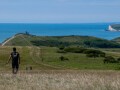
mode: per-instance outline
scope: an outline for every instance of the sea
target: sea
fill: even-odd
[[[114,32],[108,31],[108,26],[112,23],[80,23],[74,24],[76,23],[72,24],[47,24],[31,23],[0,23],[0,43],[1,43],[8,38],[9,38],[18,33],[23,33],[28,32],[33,35],[40,36],[62,36],[73,35],[88,36],[92,36],[105,39],[110,40],[114,39],[115,38],[120,37],[120,32]]]

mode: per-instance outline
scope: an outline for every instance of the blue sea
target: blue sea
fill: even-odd
[[[0,42],[2,42],[6,39],[18,33],[25,33],[26,31],[30,33],[30,34],[42,36],[57,36],[74,35],[91,36],[93,36],[106,39],[110,40],[116,38],[116,37],[120,37],[120,32],[113,32],[107,31],[108,27],[111,24],[109,23],[88,23],[72,24],[34,24],[36,23],[32,24],[24,23],[23,24],[21,23],[17,24],[19,23],[1,23],[0,26]]]

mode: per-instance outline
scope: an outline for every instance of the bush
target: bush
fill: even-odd
[[[85,53],[87,57],[95,57],[93,58],[100,57],[105,57],[105,53],[101,51],[92,49],[87,49],[89,50],[85,50],[84,53]]]
[[[101,57],[105,57],[106,55],[107,54],[101,51],[99,53],[100,58]]]
[[[111,56],[107,56],[106,58],[105,56],[104,63],[117,63],[117,59],[116,61],[115,58]]]
[[[101,54],[101,51],[92,49],[87,49],[89,50],[85,50],[84,53],[87,54],[94,53]]]
[[[63,56],[59,57],[61,61],[65,61],[68,60],[66,61],[70,60],[66,57]]]
[[[60,50],[64,50],[65,46],[62,45],[60,46],[59,47]]]
[[[68,47],[63,50],[67,52],[78,53],[82,53],[87,49],[80,47]]]

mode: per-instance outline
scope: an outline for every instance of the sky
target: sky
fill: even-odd
[[[105,22],[120,22],[120,0],[0,0],[0,23],[88,23]]]

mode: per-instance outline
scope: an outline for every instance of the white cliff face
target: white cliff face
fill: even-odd
[[[113,26],[109,25],[108,30],[111,31],[119,31],[117,30],[111,27]]]

